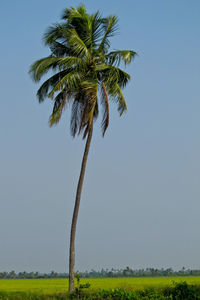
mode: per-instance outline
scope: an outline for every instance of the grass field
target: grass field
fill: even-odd
[[[99,278],[81,279],[81,283],[89,282],[91,284],[90,291],[97,291],[101,289],[108,289],[121,288],[132,291],[140,290],[146,288],[150,287],[155,288],[160,288],[171,285],[175,282],[181,282],[185,281],[190,284],[200,285],[200,277],[160,277],[156,278],[148,277],[143,278]],[[21,280],[17,279],[15,280],[0,280],[0,292],[28,292],[40,294],[50,294],[61,293],[66,292],[68,287],[68,283],[67,279],[33,279],[35,280],[27,279]]]

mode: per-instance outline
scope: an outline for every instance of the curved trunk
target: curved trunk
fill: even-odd
[[[80,174],[77,188],[76,197],[71,227],[70,244],[69,265],[69,292],[72,292],[74,289],[74,280],[75,274],[74,270],[75,262],[75,237],[78,215],[80,203],[81,194],[83,183],[85,172],[88,155],[92,136],[93,126],[94,125],[91,125],[91,129],[89,131],[85,147],[84,155],[83,156],[81,170]]]

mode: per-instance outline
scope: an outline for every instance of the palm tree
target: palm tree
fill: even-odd
[[[68,8],[63,11],[62,22],[55,24],[48,28],[44,36],[44,41],[46,45],[50,47],[51,52],[50,56],[38,60],[31,65],[30,72],[34,81],[37,82],[50,70],[54,74],[42,84],[37,92],[39,103],[43,102],[45,98],[53,99],[54,103],[53,110],[49,120],[50,126],[58,123],[65,108],[71,103],[71,133],[74,138],[76,134],[82,134],[83,139],[87,138],[82,163],[80,175],[77,188],[76,197],[71,227],[69,265],[69,291],[74,291],[75,242],[75,237],[77,220],[84,177],[87,159],[93,132],[93,123],[97,119],[99,110],[98,108],[101,103],[103,108],[102,127],[102,134],[104,135],[109,124],[109,100],[114,99],[118,106],[118,110],[121,116],[126,111],[127,107],[122,91],[130,79],[130,75],[119,68],[119,63],[129,64],[137,53],[127,50],[117,50],[109,52],[110,45],[109,38],[113,36],[117,29],[117,24],[118,20],[116,16],[109,16],[103,19],[98,12],[91,14],[87,14],[84,4],[76,8]]]

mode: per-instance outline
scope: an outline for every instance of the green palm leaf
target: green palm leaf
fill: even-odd
[[[99,46],[99,51],[105,51],[110,47],[110,43],[109,38],[113,36],[114,36],[115,32],[117,31],[118,27],[117,22],[118,24],[118,18],[115,16],[110,16],[107,18],[102,19],[102,23],[105,33]]]
[[[49,45],[49,46],[53,44],[54,42],[59,41],[67,43],[68,27],[66,23],[57,23],[47,28],[46,32],[44,33],[43,40],[45,44],[45,45]]]
[[[125,65],[130,64],[131,62],[137,54],[136,52],[128,50],[116,50],[112,52],[110,52],[107,56],[106,54],[106,59],[108,63],[109,64],[113,65],[114,64],[118,66],[120,65],[121,61],[123,61]]]
[[[81,77],[81,74],[76,71],[72,70],[72,71],[68,73],[64,76],[57,82],[52,89],[48,94],[47,96],[52,99],[54,98],[54,94],[59,91],[64,90],[71,91],[75,91],[79,86],[80,81]]]
[[[121,115],[128,109],[122,91],[130,79],[130,75],[120,68],[121,63],[128,64],[136,57],[136,52],[129,50],[117,50],[108,52],[110,45],[110,38],[115,34],[118,27],[118,20],[116,16],[110,16],[103,19],[98,11],[94,14],[88,14],[83,4],[75,8],[71,7],[64,10],[62,17],[63,22],[54,24],[48,28],[44,35],[44,43],[49,46],[51,52],[50,56],[41,59],[32,64],[30,68],[30,73],[34,81],[40,81],[43,76],[50,72],[54,74],[44,82],[38,90],[37,94],[39,102],[43,102],[45,98],[50,98],[54,100],[54,106],[50,120],[50,125],[55,124],[59,121],[68,98],[66,95],[71,95],[72,102],[71,127],[71,134],[74,136],[79,133],[83,132],[83,137],[87,136],[91,123],[97,118],[100,104],[103,112],[102,121],[102,133],[105,134],[109,124],[109,103],[110,99],[114,99],[118,104],[118,110]],[[100,95],[101,100],[98,104],[98,95]]]
[[[54,75],[45,81],[38,90],[37,93],[38,98],[39,102],[43,102],[46,97],[48,97],[49,90],[55,86],[67,73],[66,69],[65,71],[62,71]]]
[[[75,29],[70,29],[68,32],[68,42],[70,46],[71,47],[73,52],[79,57],[87,57],[89,56],[89,52],[86,45],[82,39],[80,37]]]
[[[52,113],[50,117],[49,122],[50,127],[59,122],[62,115],[63,110],[66,106],[67,100],[67,95],[65,91],[61,91],[55,98],[55,101]]]
[[[69,47],[62,43],[55,41],[52,43],[51,43],[50,47],[52,54],[52,56],[56,56],[60,57],[65,56],[72,56],[73,54],[73,53],[70,47]]]

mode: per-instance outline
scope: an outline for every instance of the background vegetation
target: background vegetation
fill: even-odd
[[[83,272],[78,272],[82,278],[108,278],[112,277],[116,278],[129,277],[164,277],[169,276],[167,277],[176,276],[200,276],[200,270],[185,269],[184,267],[180,270],[176,271],[171,268],[164,269],[164,268],[160,269],[154,268],[138,269],[134,270],[129,267],[122,269],[102,269],[99,271],[92,270]],[[28,272],[25,271],[17,273],[13,270],[9,272],[3,271],[5,272],[0,272],[0,279],[31,279],[54,278],[68,278],[68,273],[60,273],[53,271],[50,273]]]

